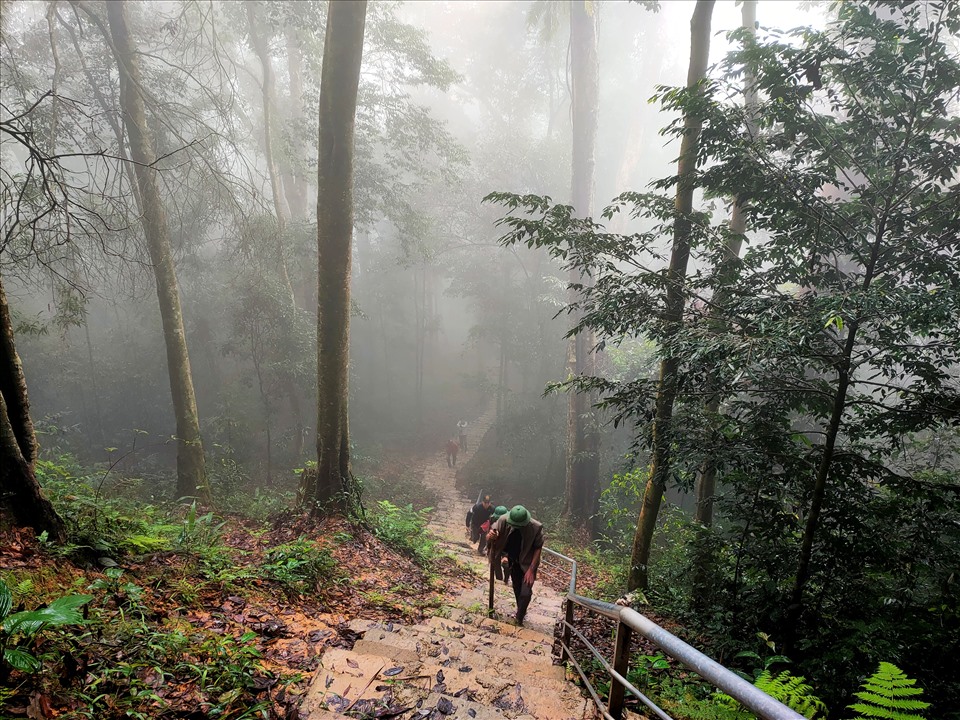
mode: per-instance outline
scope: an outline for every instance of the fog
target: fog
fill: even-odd
[[[647,606],[742,673],[821,717],[845,717],[862,679],[928,687],[937,710],[960,707],[956,558],[960,556],[960,3],[660,0],[0,0],[0,559],[36,571],[43,603],[33,598],[34,577],[0,576],[0,681],[49,665],[57,655],[10,629],[9,610],[31,607],[86,589],[99,594],[96,622],[149,622],[137,584],[122,584],[149,563],[158,575],[142,575],[159,608],[174,591],[200,625],[282,587],[288,600],[315,593],[301,620],[347,601],[375,617],[423,620],[485,546],[545,526],[552,546],[577,557],[595,597]],[[243,716],[293,717],[302,695],[231,669],[245,688],[209,690]],[[742,717],[732,699],[661,675],[662,657],[644,655],[644,678],[697,717]],[[542,535],[503,545],[521,624],[540,563]],[[318,666],[313,645],[358,638],[342,615],[297,635],[303,656],[281,658],[295,673]],[[485,532],[472,498],[492,494],[505,519]],[[190,625],[182,606],[149,614],[159,635],[168,619]],[[168,550],[181,571],[176,588],[166,581]],[[27,683],[17,703],[48,702]]]
[[[371,452],[397,443],[439,448],[453,419],[479,413],[496,394],[508,408],[547,407],[543,437],[561,432],[563,406],[539,396],[547,382],[563,378],[565,316],[554,317],[564,298],[556,263],[535,251],[498,249],[497,210],[480,202],[491,191],[534,193],[569,202],[571,124],[568,32],[560,5],[518,2],[414,2],[371,5],[358,112],[358,202],[354,254],[350,381],[351,424],[358,447]],[[201,425],[209,447],[237,461],[253,478],[266,472],[267,430],[271,436],[271,477],[301,466],[308,456],[316,391],[310,364],[310,317],[314,316],[311,175],[316,173],[315,126],[322,4],[267,3],[254,12],[257,35],[268,38],[276,82],[273,154],[284,184],[283,211],[292,215],[281,230],[298,305],[295,317],[281,317],[276,284],[257,245],[277,231],[263,137],[262,70],[241,4],[217,3],[209,8],[170,2],[131,7],[139,38],[151,51],[146,73],[158,83],[155,101],[171,113],[153,127],[170,156],[165,184]],[[102,158],[75,163],[76,181],[118,205],[113,234],[91,222],[86,238],[76,229],[30,255],[8,245],[2,261],[20,330],[19,344],[43,445],[100,461],[138,448],[123,461],[126,471],[162,473],[172,468],[175,449],[163,343],[152,280],[129,203],[132,190],[117,162]],[[672,120],[649,100],[658,85],[683,85],[688,57],[691,2],[666,2],[654,13],[635,3],[609,2],[598,5],[600,90],[595,176],[597,205],[669,174],[679,148],[657,133]],[[4,77],[8,99],[37,97],[45,80],[56,79],[62,100],[42,103],[38,123],[59,122],[58,146],[117,152],[104,107],[95,107],[89,79],[100,78],[100,92],[113,94],[116,73],[75,14],[60,6],[50,27],[43,2],[5,4]],[[801,10],[792,3],[765,3],[760,10],[761,26],[823,22],[820,9]],[[729,50],[725,32],[739,26],[739,7],[724,1],[716,6],[711,62]],[[300,30],[301,54],[291,62],[289,26]],[[23,161],[23,150],[4,142],[4,163]],[[532,19],[545,10],[557,27],[547,32]],[[509,324],[508,349],[501,349],[502,323]],[[503,380],[498,377],[501,352],[506,354]],[[51,54],[50,32],[60,46]]]

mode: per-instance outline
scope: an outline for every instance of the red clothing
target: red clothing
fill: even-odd
[[[447,453],[454,456],[458,453],[459,449],[459,445],[455,440],[450,440],[447,444]]]

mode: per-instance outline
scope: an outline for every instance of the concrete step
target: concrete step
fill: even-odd
[[[489,656],[508,657],[532,662],[541,658],[547,663],[552,664],[551,646],[541,643],[532,643],[521,639],[498,636],[487,633],[456,634],[433,627],[393,625],[391,630],[382,627],[369,629],[364,635],[364,639],[387,643],[392,643],[393,636],[409,639],[422,644],[429,656],[436,656],[435,651],[441,651],[457,657],[464,652],[478,652]]]
[[[327,648],[301,709],[301,717],[310,720],[329,720],[348,717],[396,717],[405,720],[596,720],[595,709],[566,678],[566,669],[553,663],[553,631],[557,617],[562,611],[562,597],[538,583],[524,628],[486,616],[488,563],[464,535],[463,518],[473,501],[456,491],[455,470],[446,467],[445,456],[440,453],[424,460],[422,471],[423,482],[437,491],[440,499],[429,526],[441,549],[478,574],[477,586],[448,601],[436,616],[412,625],[367,621],[352,621],[349,627],[362,636],[351,650]],[[516,610],[512,589],[498,582],[495,588],[495,606],[500,618],[512,617]],[[470,426],[470,449],[460,454],[461,465],[469,461],[491,422],[490,412]]]
[[[541,642],[552,646],[553,642],[552,636],[524,627],[519,627],[514,624],[487,617],[483,614],[472,613],[458,607],[448,606],[441,609],[442,614],[428,619],[429,623],[450,621],[455,622],[462,626],[471,626],[485,629],[498,634],[510,637],[517,637],[527,640]]]
[[[450,638],[458,639],[466,644],[479,647],[496,645],[509,650],[536,655],[550,655],[553,643],[553,639],[532,631],[523,632],[524,628],[491,621],[487,624],[469,624],[438,616],[433,616],[419,624],[405,625],[399,623],[358,620],[352,621],[347,625],[351,630],[362,635],[370,631],[396,632],[401,634]]]
[[[502,720],[507,717],[513,720],[537,720],[533,715],[522,712],[509,713],[499,708],[487,706],[461,698],[451,698],[438,693],[430,693],[422,700],[422,704],[410,716],[411,720]]]
[[[385,707],[398,704],[411,707],[430,693],[446,695],[453,701],[460,699],[471,702],[467,709],[480,705],[500,710],[503,714],[496,717],[512,717],[527,715],[552,720],[582,720],[588,707],[585,700],[573,686],[561,679],[527,676],[518,682],[516,675],[495,674],[478,671],[468,666],[446,667],[425,663],[394,665],[386,658],[333,648],[325,652],[320,668],[303,706],[310,720],[317,720],[335,708],[346,709],[352,703],[367,703],[366,707]],[[436,703],[424,700],[422,707],[435,707]],[[384,672],[393,672],[392,678]]]
[[[557,620],[561,613],[562,603],[559,599],[555,600],[535,586],[534,596],[524,621],[524,626],[551,637]],[[488,601],[486,585],[484,587],[467,591],[450,603],[452,605],[476,614],[486,614]],[[516,610],[512,589],[500,583],[496,583],[494,607],[497,619],[508,621],[514,617]]]
[[[421,661],[445,667],[457,667],[466,666],[486,672],[503,672],[508,676],[521,677],[525,674],[556,678],[565,677],[563,668],[553,664],[549,656],[526,656],[522,654],[491,648],[479,652],[459,647],[450,642],[442,640],[433,644],[392,633],[383,633],[384,637],[360,639],[355,643],[354,650],[359,653],[381,656],[395,661],[397,665]]]

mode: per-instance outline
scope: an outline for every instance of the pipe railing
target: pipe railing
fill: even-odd
[[[631,641],[634,631],[656,646],[666,655],[678,661],[723,692],[735,699],[763,720],[806,720],[801,715],[678,638],[633,609],[579,595],[576,591],[577,562],[572,558],[545,547],[541,555],[563,561],[570,565],[570,577],[565,602],[565,613],[562,622],[561,659],[573,665],[605,720],[622,720],[627,691],[635,697],[661,720],[673,719],[628,680]],[[574,607],[580,607],[590,612],[617,622],[614,656],[611,664],[575,626]],[[586,647],[611,678],[610,688],[605,707],[596,689],[571,651],[571,644],[574,637]]]

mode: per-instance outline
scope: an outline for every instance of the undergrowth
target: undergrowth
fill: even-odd
[[[333,606],[340,612],[384,612],[403,617],[434,601],[425,589],[431,582],[435,548],[425,529],[425,512],[380,501],[367,514],[366,522],[317,523],[290,509],[291,494],[283,489],[259,491],[245,501],[235,498],[212,511],[199,508],[193,500],[160,500],[151,496],[152,479],[122,477],[85,467],[67,456],[38,462],[37,477],[67,525],[67,543],[58,546],[41,535],[38,542],[13,534],[24,554],[0,574],[0,670],[0,717],[38,712],[47,705],[61,720],[178,717],[238,719],[292,717],[316,656],[316,646],[291,657],[272,643],[278,638],[294,638],[284,614],[299,605],[308,618]],[[369,558],[385,552],[372,543],[371,534],[421,567],[414,580],[394,562],[378,568]],[[243,478],[230,475],[214,483],[227,497]],[[352,572],[350,562],[361,562],[364,573]]]
[[[399,507],[387,500],[380,500],[370,515],[372,521],[374,534],[386,544],[407,555],[424,568],[431,568],[436,556],[436,543],[427,531],[428,515],[432,508],[416,510],[409,504],[404,507]]]

